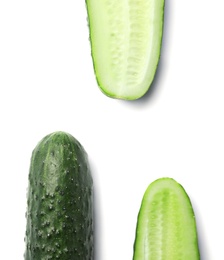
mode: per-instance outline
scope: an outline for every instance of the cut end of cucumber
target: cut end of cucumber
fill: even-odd
[[[107,95],[114,98],[129,100],[134,100],[143,96],[149,88],[153,80],[159,60],[160,54],[163,26],[164,0],[137,0],[139,1],[130,0],[126,1],[122,0],[109,0],[105,1],[99,0],[86,0],[90,32],[90,39],[94,68],[98,84],[102,91]]]
[[[198,260],[200,259],[195,218],[191,203],[189,198],[183,187],[174,180],[170,178],[161,178],[150,184],[145,193],[142,202],[138,217],[138,221],[136,231],[136,237],[134,247],[134,260],[158,260],[162,259],[167,260]]]

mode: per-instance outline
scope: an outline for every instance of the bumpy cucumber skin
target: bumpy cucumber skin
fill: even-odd
[[[153,67],[147,69],[151,71],[151,75],[150,77],[147,81],[147,85],[142,91],[134,93],[134,94],[130,92],[127,94],[121,94],[117,91],[115,90],[111,91],[108,86],[106,86],[101,78],[101,76],[99,72],[98,71],[96,57],[95,59],[93,48],[94,50],[94,44],[92,38],[92,34],[95,32],[92,32],[92,25],[90,19],[92,15],[90,11],[89,4],[93,0],[85,0],[86,4],[87,16],[88,25],[89,29],[89,36],[91,48],[91,53],[94,71],[97,83],[101,91],[107,96],[111,98],[119,99],[124,100],[136,100],[141,98],[147,93],[151,86],[155,78],[156,73],[160,59],[161,55],[162,41],[163,37],[164,17],[165,4],[165,0],[163,2],[163,3],[160,16],[161,22],[160,32],[158,32],[159,38],[158,36],[157,42],[158,40],[157,47],[154,53],[157,53],[157,56],[155,60],[156,61]],[[134,87],[138,89],[138,86]],[[132,21],[126,21],[128,22],[126,23],[130,22]],[[113,0],[110,1],[113,2]]]
[[[93,183],[88,162],[87,155],[80,143],[73,137],[69,134],[62,132],[56,132],[43,138],[33,151],[31,161],[29,179],[27,210],[27,222],[26,235],[25,239],[26,243],[25,260],[54,260],[58,259],[65,260],[93,260]]]
[[[136,230],[136,235],[135,239],[133,260],[200,260],[200,253],[199,249],[195,217],[189,196],[187,194],[182,186],[174,180],[170,178],[162,178],[155,181],[149,185],[143,197],[141,207],[138,216],[138,220]],[[160,205],[166,205],[165,208]]]

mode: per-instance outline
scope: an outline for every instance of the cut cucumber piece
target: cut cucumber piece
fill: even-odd
[[[86,0],[90,32],[91,49],[96,78],[101,89],[108,96],[121,99],[132,100],[142,97],[148,90],[153,80],[156,70],[160,55],[161,44],[163,31],[164,9],[164,0]]]
[[[174,180],[169,178],[161,178],[152,183],[147,189],[144,195],[138,217],[134,247],[134,260],[199,260],[200,258],[195,217],[190,200],[183,187]]]

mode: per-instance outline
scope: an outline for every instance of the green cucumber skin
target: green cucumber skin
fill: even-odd
[[[91,48],[91,53],[96,80],[99,87],[102,92],[109,97],[117,99],[128,100],[136,100],[141,98],[147,93],[151,86],[154,80],[158,66],[161,55],[162,41],[163,35],[164,19],[165,1],[163,0],[160,2],[162,3],[159,15],[159,19],[157,16],[157,21],[160,20],[160,24],[159,28],[153,36],[155,39],[152,53],[149,57],[145,54],[148,58],[148,60],[154,60],[153,65],[149,67],[145,66],[142,66],[141,70],[147,69],[144,78],[142,82],[138,82],[135,87],[130,87],[133,89],[124,92],[120,91],[106,83],[102,76],[102,72],[101,74],[99,68],[100,61],[96,58],[95,51],[97,43],[93,36],[95,34],[96,28],[92,29],[94,12],[93,14],[90,9],[90,5],[95,1],[92,0],[86,0],[86,5],[88,21],[89,31],[89,36]],[[120,0],[120,1],[129,5],[134,2],[138,5],[137,1],[131,0],[126,1]],[[127,89],[129,88],[128,84],[124,84],[121,88]],[[108,3],[113,2],[113,0],[109,0],[107,1],[97,1],[100,2]],[[132,19],[127,20],[127,24],[132,24]],[[143,4],[141,3],[145,1],[140,1],[139,0],[139,5]],[[131,51],[127,56],[132,56]],[[138,69],[134,73],[138,74]],[[158,0],[153,1],[155,2],[155,4]],[[106,65],[107,62],[102,65]],[[151,23],[154,24],[153,20]],[[126,66],[126,71],[128,68]],[[140,90],[136,90],[139,88]]]
[[[26,242],[25,260],[46,260],[54,259],[69,260],[73,259],[80,260],[93,260],[93,181],[91,175],[86,152],[78,141],[69,134],[62,132],[55,132],[42,139],[33,151],[31,161],[29,176],[29,184],[27,198],[27,224],[25,240]]]
[[[182,186],[174,180],[170,178],[162,178],[155,181],[149,185],[143,197],[142,202],[138,216],[134,246],[133,260],[199,260],[200,256],[197,233],[195,217],[190,199]]]

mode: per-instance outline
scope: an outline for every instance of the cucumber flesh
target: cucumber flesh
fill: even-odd
[[[96,77],[101,90],[108,96],[121,99],[131,100],[138,99],[146,93],[152,83],[156,70],[160,55],[161,43],[163,30],[164,10],[164,0],[86,0],[90,32],[90,36],[92,55]]]
[[[134,247],[134,253],[133,260],[199,260],[200,258],[195,217],[190,200],[183,187],[174,180],[169,178],[161,178],[152,183],[147,189],[144,195],[138,217]]]

